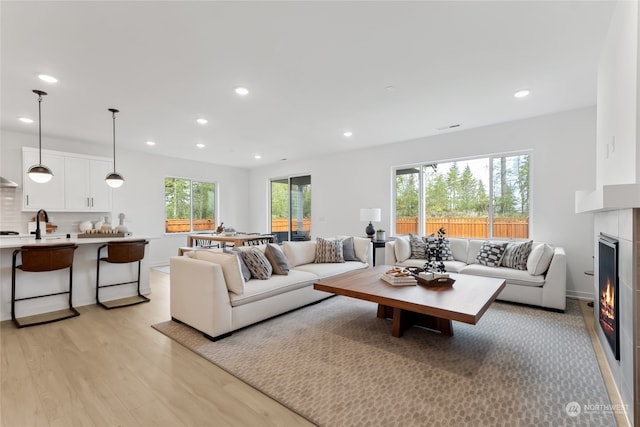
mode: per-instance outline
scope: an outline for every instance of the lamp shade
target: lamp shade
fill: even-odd
[[[49,168],[41,164],[39,164],[31,167],[28,171],[28,175],[30,179],[37,183],[45,183],[51,180],[53,176],[53,174]]]
[[[360,211],[360,219],[361,221],[378,222],[381,220],[381,208],[361,208]]]
[[[105,180],[108,185],[113,188],[117,188],[123,185],[124,181],[124,178],[119,174],[115,172],[111,172],[113,173],[109,173],[106,177]]]

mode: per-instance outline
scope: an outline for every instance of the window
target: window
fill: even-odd
[[[178,178],[165,178],[165,233],[175,233],[201,231],[210,231],[215,230],[216,226],[215,219],[215,183],[197,181],[188,179]]]
[[[499,156],[426,164],[395,169],[395,204],[396,234],[416,233],[426,235],[437,232],[440,227],[444,227],[449,237],[504,238],[529,238],[529,154],[515,154],[517,155]]]
[[[271,232],[277,236],[279,242],[287,240],[309,240],[311,229],[311,177],[308,175],[304,176],[292,177],[271,180]]]

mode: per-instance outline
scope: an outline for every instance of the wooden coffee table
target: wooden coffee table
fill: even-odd
[[[455,282],[452,287],[429,287],[421,285],[393,286],[380,278],[383,273],[393,267],[387,266],[374,267],[320,280],[314,284],[314,289],[378,303],[377,318],[392,318],[392,336],[401,337],[404,330],[412,325],[420,325],[449,336],[453,335],[452,320],[475,325],[507,284],[504,279],[450,273]]]

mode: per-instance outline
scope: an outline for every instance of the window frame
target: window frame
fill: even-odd
[[[393,234],[397,236],[397,173],[399,170],[415,168],[418,172],[419,185],[418,186],[418,235],[425,235],[425,225],[426,221],[425,208],[425,189],[424,168],[436,164],[460,162],[482,159],[487,159],[489,166],[489,181],[488,189],[489,207],[488,218],[489,224],[488,235],[485,239],[516,240],[531,240],[532,231],[533,193],[532,187],[533,167],[534,162],[533,150],[521,150],[519,151],[507,152],[440,160],[427,161],[403,165],[392,167],[392,205],[390,210],[392,222]],[[495,159],[507,157],[523,156],[524,155],[528,156],[529,167],[528,176],[528,217],[527,238],[505,237],[494,237],[494,208],[495,204],[494,195],[494,190],[493,163]]]
[[[299,174],[270,178],[268,182],[268,220],[269,232],[277,236],[279,236],[281,232],[273,232],[273,183],[286,180],[287,190],[288,217],[287,220],[287,232],[286,241],[292,241],[293,239],[293,231],[304,230],[304,225],[300,226],[297,230],[293,230],[293,202],[291,197],[292,189],[292,181],[298,179],[308,179],[308,185],[311,190],[312,176],[310,173],[301,173]],[[309,218],[311,222],[312,214],[312,203],[310,203],[309,210]],[[278,238],[278,242],[285,241]],[[312,195],[310,200],[313,200]],[[311,229],[311,224],[308,225]],[[304,204],[302,208],[304,210]]]
[[[173,176],[164,176],[164,210],[165,224],[164,235],[170,236],[183,235],[205,232],[214,232],[217,226],[217,218],[219,218],[219,185],[217,181],[207,181],[202,179]],[[189,231],[185,231],[169,232],[166,225],[168,220],[166,210],[166,179],[184,180],[189,182],[189,193],[190,197],[189,206]],[[194,220],[193,215],[194,211],[193,206],[193,183],[195,182],[208,184],[212,184],[214,193],[213,198],[213,203],[214,205],[212,210],[214,223],[212,229],[202,230],[194,230],[193,225]]]

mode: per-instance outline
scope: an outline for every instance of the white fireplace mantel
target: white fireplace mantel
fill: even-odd
[[[603,211],[636,208],[640,207],[640,184],[621,184],[617,185],[605,185],[594,190],[577,191],[575,197],[575,213],[593,213]]]

